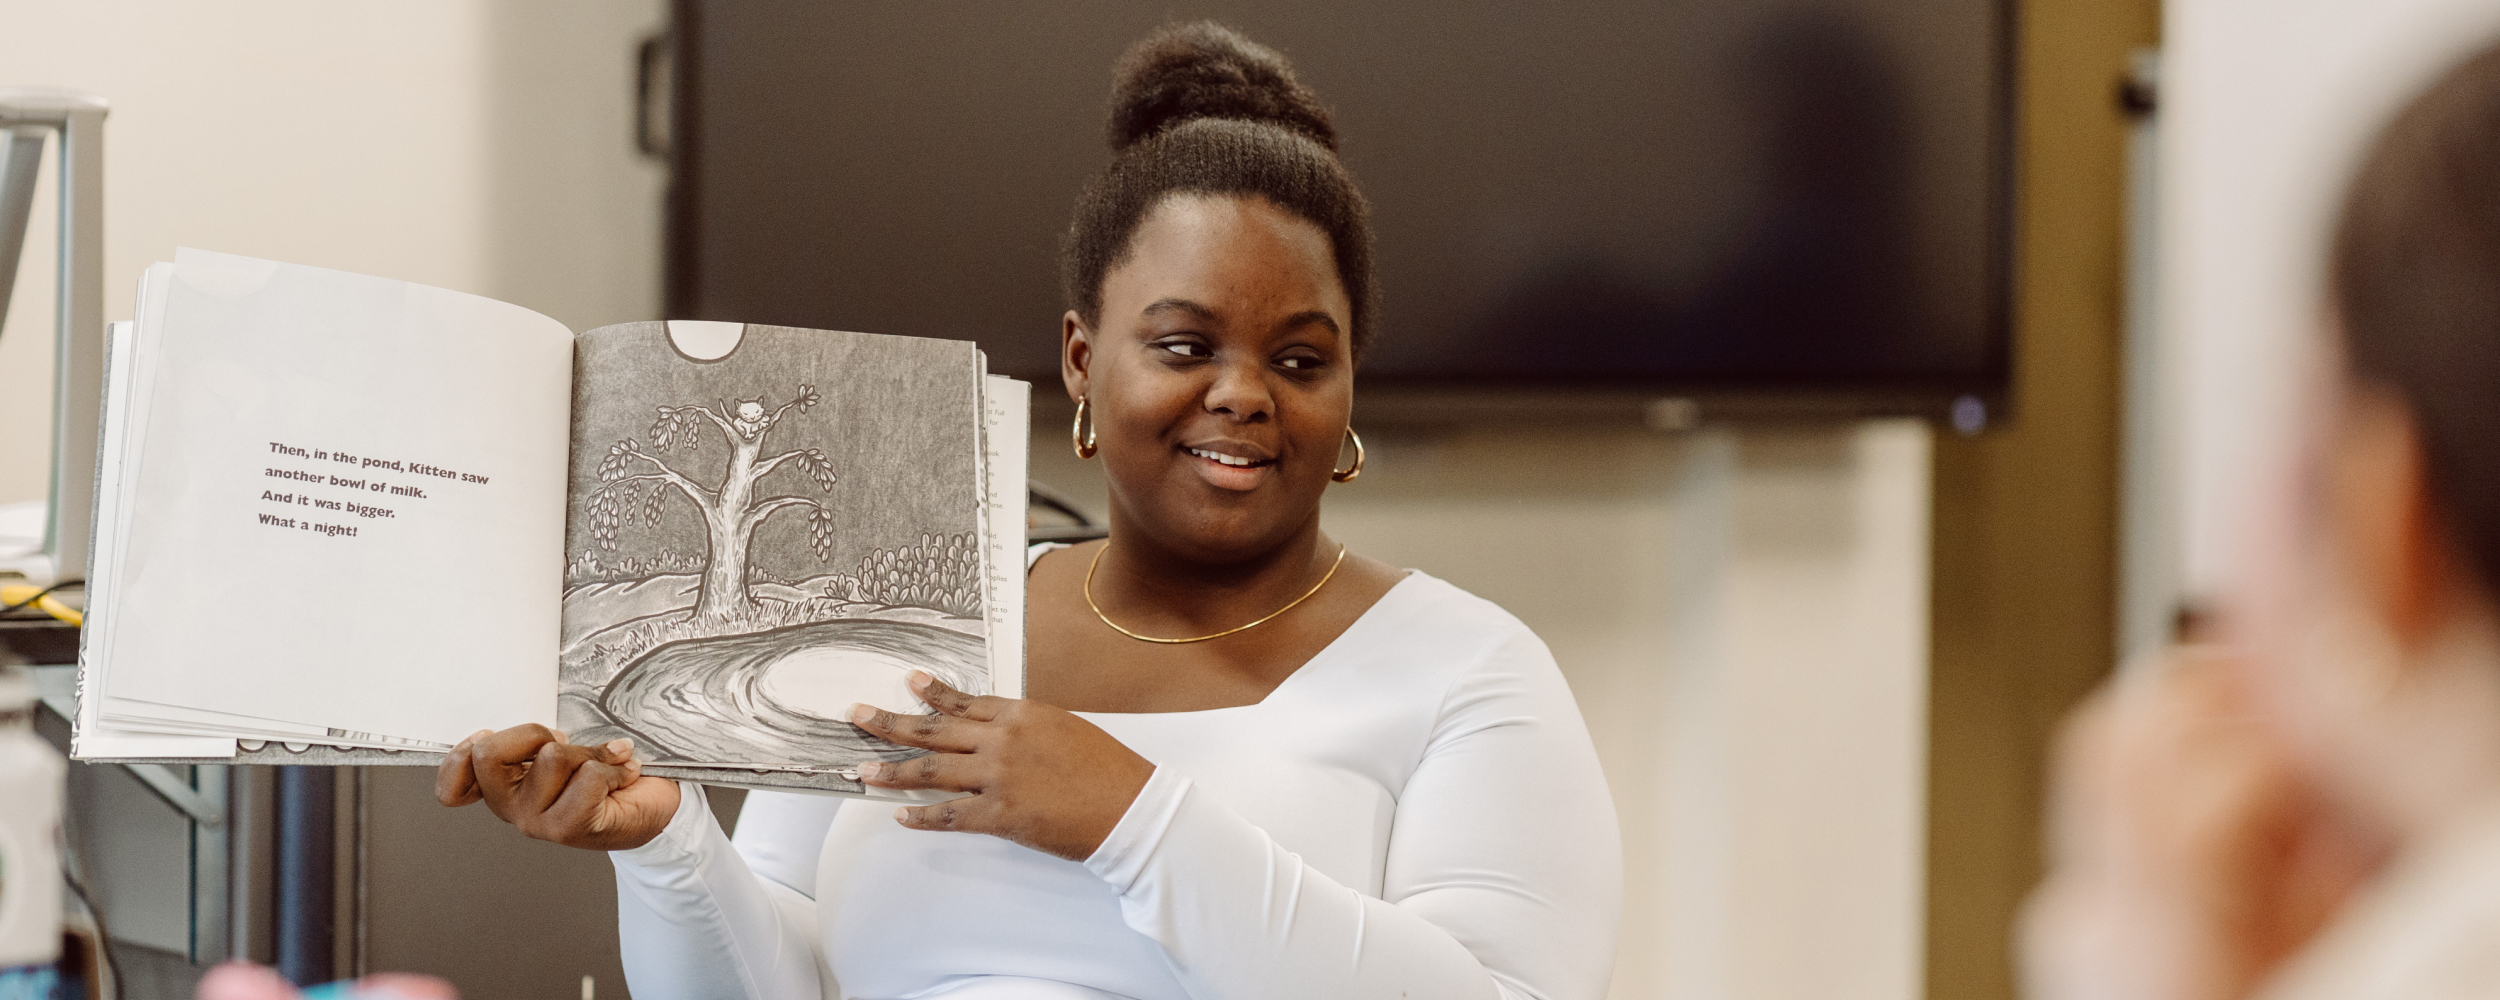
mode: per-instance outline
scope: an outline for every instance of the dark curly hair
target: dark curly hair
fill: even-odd
[[[1259,196],[1322,229],[1330,241],[1339,277],[1353,307],[1352,351],[1359,359],[1375,331],[1369,207],[1337,154],[1334,121],[1313,92],[1301,84],[1282,55],[1214,22],[1168,25],[1135,44],[1117,63],[1107,133],[1115,158],[1081,193],[1062,250],[1063,282],[1072,308],[1089,327],[1098,325],[1104,276],[1127,258],[1135,231],[1148,211],[1173,195]]]
[[[2488,48],[2461,63],[2403,109],[2374,142],[2351,182],[2333,236],[2329,283],[2352,376],[2401,396],[2417,423],[2421,452],[2440,519],[2484,587],[2500,589],[2500,463],[2491,446],[2500,433],[2500,48]]]

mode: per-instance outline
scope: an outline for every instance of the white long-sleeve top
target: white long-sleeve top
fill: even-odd
[[[1146,786],[1099,849],[1080,864],[983,835],[905,830],[886,805],[787,793],[751,792],[731,840],[691,784],[666,830],[646,846],[615,853],[625,968],[633,994],[652,1000],[691,997],[1024,1000],[1411,997],[1594,1000],[1606,993],[1619,919],[1622,855],[1612,803],[1578,708],[1544,643],[1501,608],[1422,573],[1409,573],[1335,641],[1254,706],[1159,714],[1081,714],[1157,766]]]

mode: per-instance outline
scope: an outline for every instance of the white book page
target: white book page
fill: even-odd
[[[73,753],[86,758],[170,757],[232,757],[237,738],[346,742],[330,728],[102,695],[116,618],[111,613],[116,576],[132,505],[126,500],[133,477],[125,474],[141,457],[133,427],[145,423],[163,303],[175,265],[159,262],[142,276],[134,322],[112,323],[100,455],[96,526],[90,562],[89,616],[82,634],[81,681],[80,715],[73,737]],[[426,743],[418,748],[446,749]]]
[[[988,580],[987,608],[992,695],[1022,699],[1024,690],[1025,594],[1025,546],[1029,496],[1027,487],[1030,438],[1030,384],[1001,376],[986,376],[983,396],[987,501],[986,565]]]
[[[91,542],[86,626],[81,633],[81,651],[71,752],[79,758],[189,757],[218,758],[232,757],[237,747],[232,739],[125,729],[102,722],[103,690],[99,651],[106,643],[106,620],[102,616],[110,596],[111,567],[118,557],[120,533],[114,518],[97,516]],[[128,466],[129,400],[137,388],[135,361],[139,322],[116,322],[109,326],[107,376],[99,447],[97,512],[115,510]],[[170,279],[171,265],[158,264],[142,276],[137,313],[144,321],[152,301],[161,301],[162,284]]]
[[[340,740],[329,728],[103,696],[114,622],[111,612],[115,581],[130,512],[127,494],[140,453],[133,427],[144,423],[153,372],[154,345],[173,265],[159,262],[142,275],[134,321],[111,324],[99,455],[96,530],[92,538],[87,626],[82,632],[79,716],[73,731],[73,753],[83,758],[180,757],[232,757],[236,739]]]
[[[553,717],[573,337],[554,320],[493,300],[383,279],[185,249],[178,254],[142,372],[153,370],[133,444],[104,675],[107,696],[391,737],[450,743],[473,731]]]
[[[447,744],[416,741],[357,731],[295,724],[255,717],[137,701],[125,698],[106,698],[101,717],[105,725],[141,731],[328,745],[442,751],[451,749]]]
[[[173,264],[157,263],[143,273],[133,323],[113,326],[118,334],[109,341],[98,478],[88,586],[88,605],[81,640],[82,711],[93,711],[103,700],[113,638],[120,620],[111,612],[119,590],[119,569],[129,528],[133,474],[141,456],[140,444],[152,391],[152,362],[165,295],[172,281]]]

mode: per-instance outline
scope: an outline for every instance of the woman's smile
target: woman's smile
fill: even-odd
[[[1254,490],[1273,477],[1277,463],[1269,450],[1233,440],[1218,440],[1178,446],[1205,481],[1217,488],[1238,491]]]

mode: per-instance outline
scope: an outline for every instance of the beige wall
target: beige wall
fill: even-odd
[[[199,4],[154,0],[0,3],[0,85],[68,86],[99,93],[114,103],[106,128],[106,316],[129,319],[137,274],[185,245],[405,279],[507,299],[578,326],[651,317],[657,312],[660,168],[631,156],[632,41],[664,20],[658,1],[540,0],[522,5],[470,0],[412,4],[261,0],[248,4]],[[52,168],[47,164],[13,301],[0,334],[0,428],[49,425],[53,260]],[[44,435],[0,433],[0,502],[42,498],[49,466]]]

